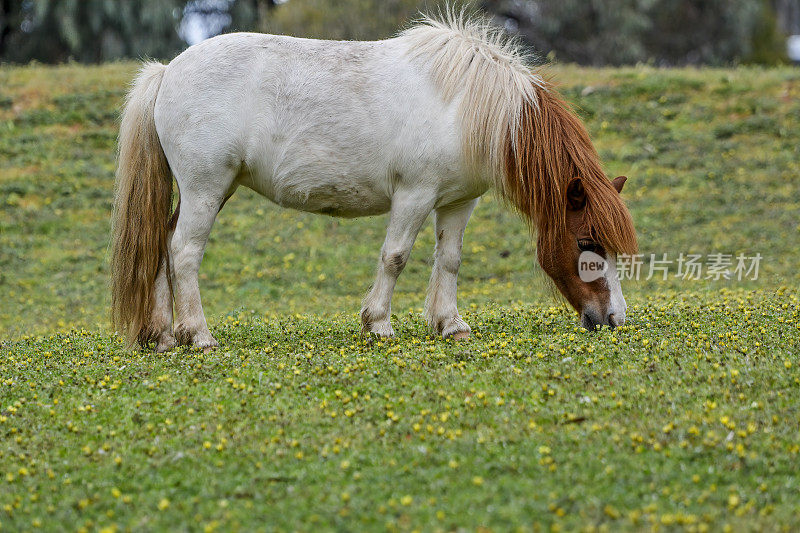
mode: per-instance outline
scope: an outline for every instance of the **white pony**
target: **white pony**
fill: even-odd
[[[478,198],[492,186],[539,231],[539,261],[588,326],[623,323],[626,309],[613,268],[599,281],[584,284],[577,275],[578,253],[589,248],[607,256],[635,250],[635,234],[627,211],[618,194],[623,178],[610,182],[603,173],[584,128],[548,84],[526,64],[515,45],[482,21],[427,20],[394,38],[375,42],[338,42],[249,33],[226,34],[190,47],[167,65],[146,62],[128,96],[120,131],[112,252],[112,320],[128,340],[155,341],[160,352],[180,343],[207,348],[218,346],[208,329],[202,308],[197,275],[213,221],[225,202],[242,184],[284,207],[344,218],[391,213],[375,282],[362,304],[363,331],[391,337],[390,303],[396,281],[405,265],[416,237],[430,211],[435,211],[435,258],[426,305],[427,322],[442,336],[466,337],[471,330],[456,310],[456,289],[463,233]],[[179,205],[170,219],[172,175],[180,193]]]

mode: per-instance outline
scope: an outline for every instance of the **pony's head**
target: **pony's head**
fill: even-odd
[[[590,222],[593,217],[588,214],[590,200],[580,177],[575,177],[568,184],[565,196],[565,230],[550,238],[540,233],[537,244],[537,255],[540,265],[553,281],[556,287],[574,309],[579,313],[582,325],[591,331],[601,324],[614,327],[624,324],[627,308],[616,269],[616,253],[603,244],[600,236],[601,232],[594,229]],[[619,195],[626,180],[623,175],[610,182],[615,194]]]
[[[539,263],[571,306],[577,311],[585,328],[592,330],[601,325],[615,327],[624,324],[627,307],[621,289],[616,266],[617,254],[635,254],[637,249],[636,236],[630,215],[620,196],[626,177],[608,180],[602,171],[598,156],[583,124],[553,89],[536,87],[537,102],[525,106],[518,129],[511,134],[506,157],[506,168],[503,194],[531,224],[537,235],[537,255]]]

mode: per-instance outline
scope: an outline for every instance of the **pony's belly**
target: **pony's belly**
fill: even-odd
[[[366,184],[355,182],[349,183],[338,181],[334,183],[328,182],[322,182],[310,183],[292,179],[292,183],[256,182],[252,188],[280,206],[301,211],[339,217],[350,218],[383,214],[389,211],[391,207],[391,198]]]
[[[387,198],[379,198],[374,196],[356,195],[345,198],[328,194],[328,191],[314,191],[308,197],[304,197],[300,194],[294,195],[283,195],[274,201],[283,207],[291,208],[302,211],[338,217],[351,218],[383,214],[389,211],[391,207],[391,200]]]

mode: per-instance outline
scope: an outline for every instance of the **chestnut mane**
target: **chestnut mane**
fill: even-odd
[[[486,21],[451,12],[440,19],[427,18],[401,35],[410,42],[409,55],[428,61],[436,82],[447,101],[460,97],[459,113],[464,130],[462,141],[465,156],[477,171],[486,170],[494,176],[495,186],[501,197],[520,213],[542,239],[554,242],[566,232],[567,186],[574,177],[580,177],[587,197],[585,219],[594,238],[610,252],[632,254],[637,250],[636,235],[629,212],[602,170],[599,157],[582,122],[549,82],[531,67],[517,41]]]

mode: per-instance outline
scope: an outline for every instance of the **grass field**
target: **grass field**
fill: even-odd
[[[393,300],[396,340],[371,343],[359,336],[358,303],[371,282],[386,219],[339,220],[280,210],[246,190],[239,190],[217,220],[201,271],[201,288],[212,331],[223,346],[211,354],[179,349],[164,355],[128,350],[108,331],[107,256],[117,110],[136,65],[0,67],[0,419],[0,530],[339,529],[343,530],[564,529],[797,529],[800,525],[800,294],[800,72],[796,69],[681,70],[553,68],[553,73],[590,127],[610,175],[629,175],[625,193],[640,235],[646,273],[650,255],[762,254],[758,280],[681,280],[674,263],[668,277],[624,282],[630,321],[621,329],[590,334],[578,328],[575,314],[556,301],[538,269],[524,225],[489,196],[479,206],[466,232],[459,304],[475,335],[466,343],[430,338],[421,315],[433,241],[430,224],[423,230]]]

